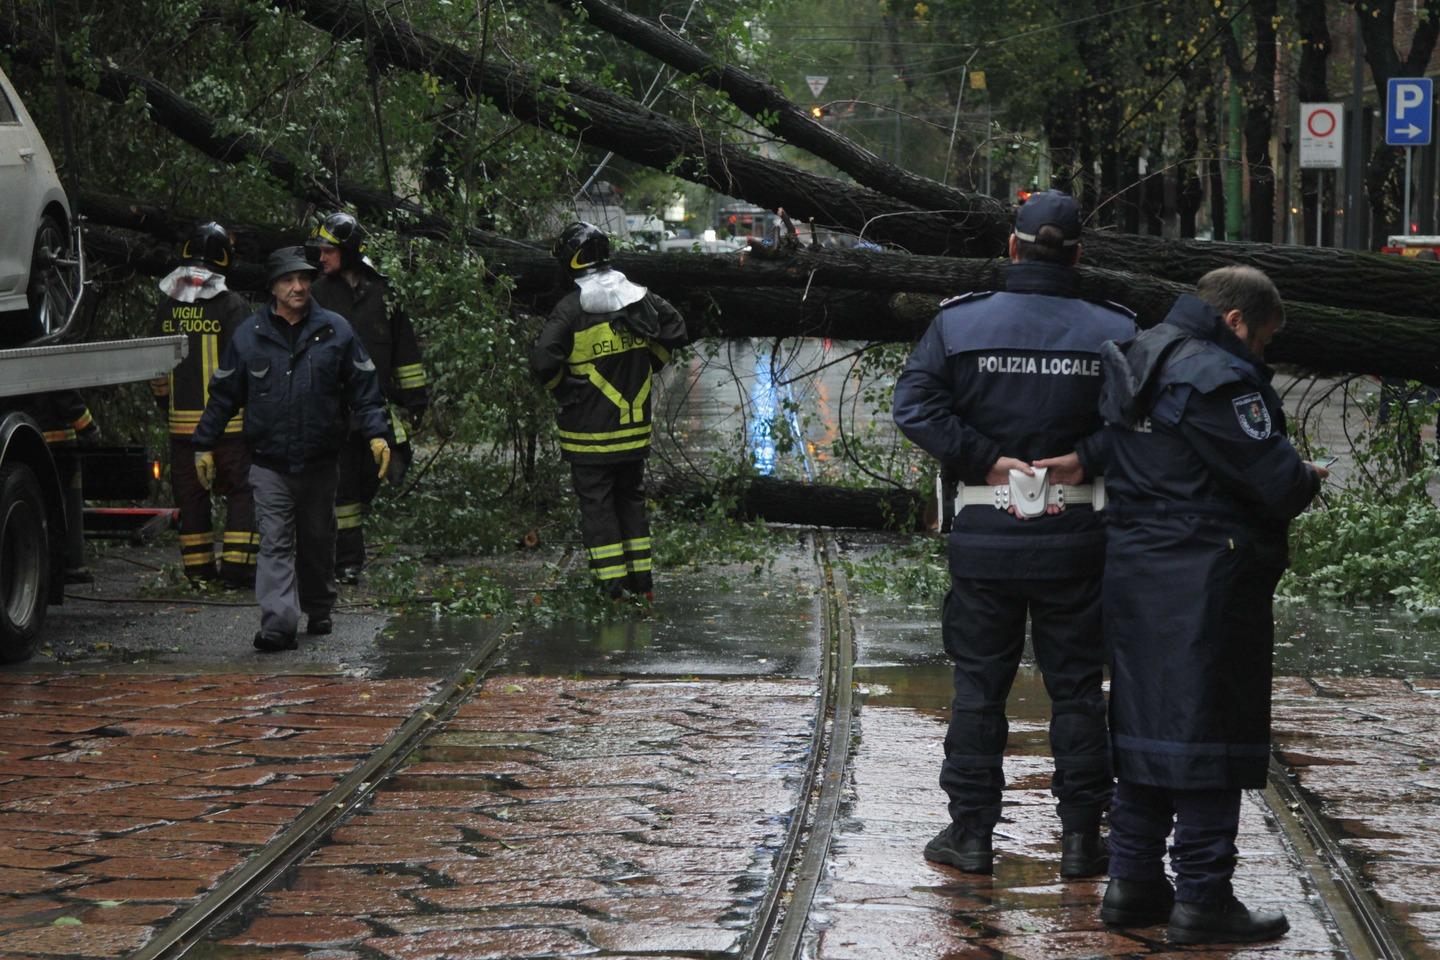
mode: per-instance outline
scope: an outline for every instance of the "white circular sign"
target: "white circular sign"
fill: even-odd
[[[1307,126],[1310,134],[1318,138],[1329,137],[1336,130],[1336,117],[1328,108],[1317,108],[1308,115]]]

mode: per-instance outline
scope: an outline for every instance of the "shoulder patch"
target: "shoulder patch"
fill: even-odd
[[[942,300],[938,306],[943,309],[965,301],[981,299],[992,295],[996,291],[970,291]]]
[[[1239,424],[1244,433],[1254,439],[1261,440],[1269,438],[1272,428],[1271,416],[1260,394],[1256,392],[1235,398],[1232,402]]]

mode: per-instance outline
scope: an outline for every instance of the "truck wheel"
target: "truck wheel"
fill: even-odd
[[[38,482],[29,467],[21,463],[0,467],[0,663],[16,663],[29,659],[37,646],[46,611],[50,570],[48,535],[44,502]]]

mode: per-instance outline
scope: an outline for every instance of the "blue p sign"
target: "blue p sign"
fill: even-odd
[[[1387,84],[1386,145],[1413,146],[1423,146],[1431,143],[1432,121],[1432,80],[1428,78],[1391,78]]]

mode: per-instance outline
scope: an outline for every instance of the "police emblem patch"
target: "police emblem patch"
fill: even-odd
[[[1236,398],[1232,401],[1240,426],[1247,435],[1257,440],[1267,439],[1271,435],[1272,424],[1271,417],[1259,393],[1252,393]]]

